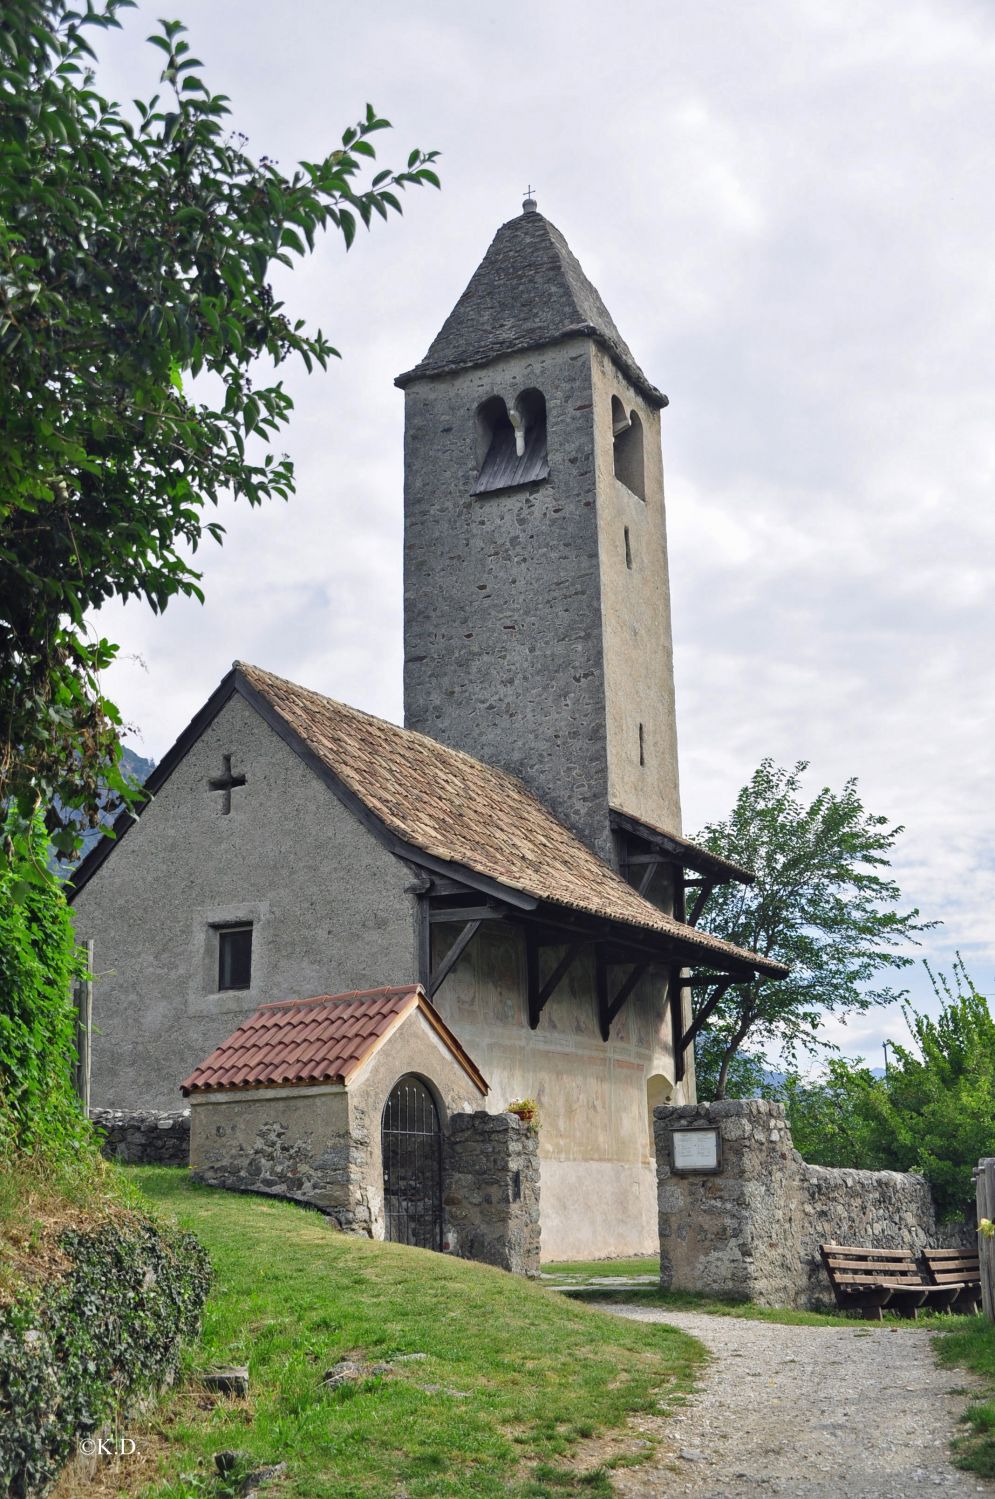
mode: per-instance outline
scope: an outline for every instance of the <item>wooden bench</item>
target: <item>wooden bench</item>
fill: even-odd
[[[923,1278],[911,1251],[902,1249],[873,1249],[832,1244],[820,1245],[821,1255],[839,1307],[845,1310],[853,1309],[882,1320],[884,1307],[915,1319],[919,1307],[931,1299],[945,1295]]]
[[[979,1310],[981,1295],[979,1259],[978,1252],[965,1249],[928,1249],[922,1252],[928,1274],[934,1286],[943,1290],[948,1296],[947,1305],[952,1310],[977,1314]]]

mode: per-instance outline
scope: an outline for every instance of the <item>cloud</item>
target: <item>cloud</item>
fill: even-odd
[[[345,356],[326,376],[289,375],[297,410],[286,441],[298,465],[298,497],[260,513],[225,507],[226,546],[202,553],[208,605],[174,604],[160,620],[136,606],[105,608],[99,623],[148,669],[126,660],[107,675],[146,752],[161,754],[237,655],[397,719],[401,712],[402,398],[391,381],[421,356],[528,181],[571,243],[649,376],[672,397],[664,421],[683,795],[689,829],[723,813],[762,755],[810,759],[818,784],[858,775],[867,806],[909,826],[896,866],[910,899],[946,923],[929,950],[994,964],[995,790],[993,783],[995,472],[995,199],[990,190],[995,12],[978,0],[863,1],[856,11],[782,0],[759,7],[718,0],[706,6],[566,3],[479,10],[448,0],[418,11],[396,0],[350,18],[346,47],[334,7],[300,0],[276,24],[261,0],[176,0],[209,80],[234,98],[234,122],[285,164],[328,147],[371,95],[397,126],[379,147],[395,163],[412,144],[442,147],[445,192],[409,196],[404,220],[378,227],[347,256],[332,240],[280,286],[292,309],[322,326]],[[106,91],[128,98],[154,80],[150,10],[101,43]]]

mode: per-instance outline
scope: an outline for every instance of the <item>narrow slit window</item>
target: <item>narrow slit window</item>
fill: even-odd
[[[619,397],[612,396],[612,419],[614,466],[614,473],[621,483],[640,499],[645,501],[645,485],[642,423],[636,411],[626,411]]]
[[[645,754],[644,727],[641,721],[638,726],[638,744],[639,764],[641,767],[645,765]]]
[[[251,985],[252,924],[242,926],[221,928],[218,934],[219,970],[218,991],[248,989]]]
[[[633,564],[630,537],[630,532],[628,527],[624,527],[624,540],[625,562],[628,570],[632,570]]]

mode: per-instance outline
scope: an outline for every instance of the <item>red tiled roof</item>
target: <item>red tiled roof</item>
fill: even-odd
[[[487,1085],[476,1066],[427,999],[419,984],[264,1004],[181,1083],[183,1095],[220,1090],[344,1083],[394,1026],[409,1013],[418,1008],[472,1080],[486,1093]]]

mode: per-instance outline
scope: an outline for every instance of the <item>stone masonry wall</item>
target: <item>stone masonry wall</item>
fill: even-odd
[[[532,1277],[538,1276],[540,1244],[539,1201],[540,1192],[538,1134],[513,1114],[493,1115],[480,1111],[451,1116],[446,1144],[444,1196],[445,1240],[450,1253]]]
[[[90,1121],[104,1132],[100,1152],[107,1158],[123,1164],[185,1166],[189,1164],[190,1141],[190,1116],[188,1110],[167,1112],[90,1109]]]
[[[807,1165],[793,1147],[783,1105],[762,1100],[724,1100],[717,1103],[663,1107],[654,1110],[661,1251],[661,1282],[664,1287],[748,1299],[761,1305],[799,1307],[833,1306],[834,1298],[818,1252],[821,1242],[841,1242],[883,1248],[945,1247],[966,1242],[962,1225],[938,1225],[928,1184],[921,1176],[893,1172],[833,1169]],[[675,1174],[671,1168],[670,1132],[707,1124],[720,1130],[722,1163],[718,1174]]]
[[[295,1098],[265,1089],[230,1095],[194,1095],[191,1165],[195,1180],[234,1191],[268,1194],[318,1208],[347,1232],[372,1236],[367,1145],[350,1133],[347,1097],[343,1088],[331,1086],[313,1090],[299,1090]]]

